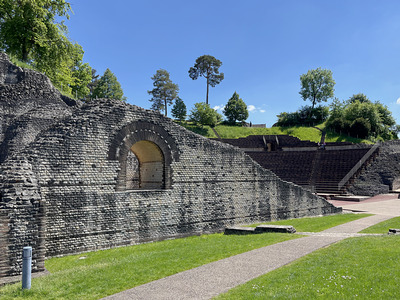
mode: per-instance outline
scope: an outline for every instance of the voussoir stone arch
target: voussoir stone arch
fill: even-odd
[[[135,121],[123,127],[115,136],[110,146],[108,158],[112,160],[118,160],[120,164],[120,170],[117,176],[117,183],[116,190],[120,191],[134,189],[168,189],[172,187],[173,180],[172,175],[171,162],[179,160],[179,151],[177,147],[175,139],[161,126],[147,121]],[[162,162],[162,183],[158,175],[153,176],[158,178],[154,182],[149,179],[145,179],[146,175],[142,168],[138,186],[131,186],[127,181],[129,174],[129,163],[132,159],[132,153],[135,155],[141,164],[146,163]]]

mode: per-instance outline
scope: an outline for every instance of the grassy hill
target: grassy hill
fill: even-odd
[[[298,138],[301,140],[307,140],[315,142],[319,142],[321,138],[321,131],[312,127],[303,127],[299,126],[293,127],[280,127],[262,128],[244,127],[238,126],[218,125],[214,128],[222,139],[233,139],[242,137],[246,137],[250,135],[290,135]],[[327,131],[326,142],[342,142],[365,143],[371,144],[372,142],[368,140],[355,138],[345,135],[341,135]],[[183,126],[194,132],[209,138],[217,138],[213,130],[208,126],[201,127],[188,123]],[[324,124],[316,126],[324,130]]]

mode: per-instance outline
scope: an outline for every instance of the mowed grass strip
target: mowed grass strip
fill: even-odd
[[[338,214],[336,215],[332,215],[321,217],[313,217],[294,219],[282,220],[278,221],[261,223],[249,225],[249,227],[255,227],[259,225],[267,224],[276,225],[291,225],[295,228],[297,232],[319,232],[330,228],[336,226],[352,221],[360,219],[365,217],[372,216],[371,214]]]
[[[205,235],[138,245],[57,258],[53,258],[46,261],[46,268],[53,274],[33,280],[31,290],[21,290],[21,283],[0,288],[0,299],[97,299],[155,280],[237,254],[265,246],[300,237],[295,235],[274,233],[270,234],[247,235],[243,236],[216,234]]]
[[[392,228],[396,229],[400,229],[400,217],[397,217],[390,219],[377,224],[367,228],[360,232],[363,233],[369,233],[373,234],[375,233],[379,234],[380,233],[385,234],[383,233],[388,233],[389,229]]]
[[[400,279],[400,270],[399,266],[400,256],[400,236],[380,236],[378,237],[363,237],[346,239],[327,248],[321,249],[288,265],[278,269],[249,282],[215,298],[219,300],[224,299],[356,299],[400,299],[399,283]]]
[[[68,256],[60,258],[53,258],[46,261],[46,267],[52,274],[48,276],[32,279],[32,289],[22,291],[20,283],[0,288],[0,299],[97,299],[109,295],[152,281],[205,264],[234,255],[276,243],[300,237],[295,235],[270,233],[270,234],[246,235],[242,236],[217,234],[205,235],[118,248]],[[328,228],[369,215],[363,214],[344,214],[320,217],[304,218],[273,222],[274,223],[286,223],[306,231],[310,231],[314,228]]]

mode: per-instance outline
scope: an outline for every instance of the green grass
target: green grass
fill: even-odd
[[[388,233],[389,228],[394,228],[399,229],[400,227],[400,217],[397,217],[390,219],[377,224],[367,228],[361,231],[361,233],[378,233],[376,234],[383,233],[381,234]]]
[[[241,236],[213,234],[139,245],[94,252],[78,255],[50,259],[46,261],[46,268],[53,274],[32,280],[32,289],[22,291],[20,283],[0,288],[0,299],[92,299],[97,299],[112,294],[189,269],[250,250],[299,237],[294,235],[284,234],[265,234]],[[87,259],[78,259],[85,256]]]
[[[213,131],[210,126],[203,126],[203,127],[195,125],[189,122],[185,122],[181,124],[179,123],[178,123],[187,129],[191,131],[201,135],[208,138],[217,138],[217,137]]]
[[[215,129],[222,139],[234,139],[251,135],[290,135],[298,138],[301,140],[307,140],[315,142],[319,142],[321,138],[321,131],[311,127],[303,127],[299,126],[293,127],[282,127],[260,128],[223,125],[217,125]],[[362,139],[353,138],[346,135],[339,135],[335,133],[328,132],[326,136],[326,142],[341,142],[364,143],[371,143],[370,141]],[[209,138],[216,138],[216,136],[209,126],[200,127],[189,123],[183,124],[183,126],[192,131]],[[323,123],[315,127],[323,129],[326,127]]]
[[[366,217],[371,216],[371,214],[339,214],[335,215],[325,216],[323,218],[317,217],[313,217],[297,219],[292,219],[270,222],[255,224],[250,225],[250,227],[255,227],[259,225],[265,224],[284,225],[291,225],[299,232],[319,232],[335,226],[336,226],[352,221]]]
[[[399,266],[400,256],[400,236],[383,236],[381,237],[369,237],[351,238],[317,251],[294,262],[260,277],[215,298],[219,300],[224,299],[357,299],[400,299],[399,283],[400,279],[400,270]]]
[[[265,246],[295,238],[301,238],[297,235],[268,233],[256,235],[229,235],[217,234],[205,235],[118,248],[46,260],[45,265],[52,275],[32,279],[32,290],[21,290],[21,283],[10,285],[0,288],[0,299],[96,299],[128,289],[133,287],[224,258]],[[317,231],[365,216],[367,214],[344,214],[320,217],[295,219],[290,220],[290,225],[294,225],[300,231]]]

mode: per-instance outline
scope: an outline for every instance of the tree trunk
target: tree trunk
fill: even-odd
[[[208,100],[209,88],[209,77],[207,77],[207,85],[206,100],[206,104],[208,104]]]
[[[27,62],[28,60],[28,50],[26,44],[26,39],[24,39],[22,43],[22,47],[21,52],[22,60],[23,62]]]
[[[312,105],[309,115],[310,120],[311,119],[313,110],[315,105],[315,102],[316,100],[314,95]]]
[[[165,100],[165,116],[167,116],[167,100]]]

